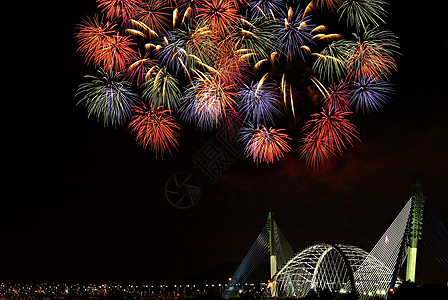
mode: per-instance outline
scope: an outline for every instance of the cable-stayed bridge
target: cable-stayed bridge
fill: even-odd
[[[367,299],[375,297],[385,297],[404,281],[415,282],[417,252],[419,241],[428,247],[439,263],[448,271],[448,232],[431,208],[426,204],[421,184],[418,180],[413,186],[413,194],[370,252],[349,244],[336,244],[320,243],[309,246],[296,253],[292,248],[275,221],[274,213],[270,213],[266,223],[232,277],[227,292],[228,297],[237,286],[246,282],[250,275],[264,258],[269,254],[270,270],[270,279],[267,292],[271,297],[305,297],[311,290],[318,292],[325,290],[348,294],[358,299]],[[406,278],[399,278],[398,273],[406,264]]]

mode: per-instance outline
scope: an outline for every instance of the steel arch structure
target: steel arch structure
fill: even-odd
[[[325,290],[342,293],[354,293],[363,298],[364,294],[366,297],[385,295],[387,292],[386,288],[390,281],[390,277],[393,271],[382,262],[368,253],[368,252],[356,246],[348,244],[336,244],[320,243],[307,247],[301,251],[284,265],[273,278],[272,295],[279,297],[305,297],[311,289],[317,292]],[[369,276],[362,276],[365,274]]]

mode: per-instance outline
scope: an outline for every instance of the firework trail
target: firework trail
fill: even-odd
[[[400,53],[398,39],[391,31],[382,28],[387,16],[385,0],[312,0],[305,7],[303,1],[269,0],[96,0],[99,14],[83,20],[76,28],[75,39],[78,44],[78,51],[86,64],[97,70],[97,74],[84,76],[87,81],[79,85],[76,96],[86,107],[89,117],[93,116],[105,126],[122,126],[128,124],[134,133],[138,144],[160,156],[178,148],[178,137],[182,123],[191,124],[202,131],[223,130],[238,134],[238,142],[244,145],[246,157],[251,157],[255,164],[265,163],[270,164],[279,159],[291,149],[288,143],[292,132],[302,132],[297,138],[302,142],[297,152],[315,170],[341,155],[348,146],[354,146],[359,140],[355,125],[347,119],[351,112],[363,114],[378,111],[393,99],[394,91],[393,84],[388,82],[397,67],[395,56]],[[344,36],[336,32],[329,32],[328,26],[315,24],[315,14],[323,14],[345,32],[356,31],[352,36]],[[287,129],[274,129],[278,126]]]

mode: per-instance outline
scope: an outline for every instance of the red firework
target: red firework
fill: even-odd
[[[335,13],[344,1],[342,0],[314,0],[314,5],[322,11],[325,10],[327,10],[332,13]]]
[[[205,24],[209,25],[216,34],[223,37],[230,33],[229,26],[241,18],[233,2],[226,0],[204,0],[203,4],[198,9],[198,18],[202,18]]]
[[[216,76],[229,87],[237,88],[242,86],[242,85],[250,80],[252,73],[249,64],[238,51],[234,51],[230,50],[223,54],[221,58],[216,61],[214,66],[217,71]]]
[[[346,143],[347,143],[353,146],[355,140],[359,141],[358,134],[355,126],[346,117],[352,113],[335,110],[327,110],[323,109],[322,112],[311,115],[314,119],[308,121],[302,130],[304,132],[310,129],[310,131],[303,140],[303,144],[299,149],[300,154],[306,161],[308,165],[318,169],[320,165],[342,153],[342,150],[347,148]]]
[[[395,60],[388,51],[384,49],[383,45],[364,41],[358,40],[355,46],[348,51],[346,63],[347,77],[351,80],[358,81],[362,78],[367,78],[372,76],[376,78],[379,78],[384,75],[390,74],[391,70],[396,69],[397,65]]]
[[[350,85],[346,82],[343,81],[337,84],[335,83],[328,88],[328,92],[327,96],[323,100],[323,104],[324,108],[328,111],[337,111],[350,112],[350,98],[351,96]]]
[[[177,149],[178,145],[177,138],[178,140],[180,127],[175,121],[175,118],[171,115],[169,110],[164,110],[160,107],[154,109],[151,104],[149,108],[143,103],[141,107],[134,107],[135,114],[132,119],[129,125],[131,131],[136,133],[136,139],[139,145],[140,145],[145,149],[149,146],[156,156],[156,158],[159,153],[162,157],[167,150],[171,154],[171,149]]]
[[[251,155],[253,158],[254,163],[265,162],[269,164],[270,163],[274,162],[274,159],[280,160],[279,159],[284,156],[284,152],[288,152],[290,148],[286,140],[291,139],[286,133],[282,133],[283,129],[275,129],[271,127],[269,129],[264,126],[260,128],[256,128],[248,143],[245,150],[247,154],[247,157]]]
[[[326,140],[312,134],[308,134],[305,138],[302,139],[302,145],[299,149],[299,154],[305,161],[308,166],[316,170],[317,170],[323,165],[331,160],[337,156],[332,148]]]
[[[135,15],[139,8],[140,4],[140,0],[96,0],[98,4],[98,8],[102,8],[102,12],[106,12],[106,16],[110,19],[120,20],[124,23],[126,23],[136,16]]]
[[[100,49],[106,45],[111,35],[118,34],[114,29],[114,25],[108,21],[105,23],[96,16],[93,18],[88,18],[81,23],[78,27],[79,31],[75,38],[79,44],[78,51],[83,55],[85,59],[87,64],[97,62],[98,53]]]
[[[131,41],[131,36],[121,36],[117,34],[116,35],[109,37],[103,45],[103,46],[98,49],[95,65],[103,65],[104,69],[110,73],[114,71],[119,72],[124,71],[128,62],[135,55],[135,51],[130,47],[136,44]]]

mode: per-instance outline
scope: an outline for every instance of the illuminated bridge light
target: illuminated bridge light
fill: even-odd
[[[390,284],[390,278],[393,274],[393,270],[387,266],[380,260],[372,256],[366,251],[356,246],[348,244],[334,244],[320,243],[308,247],[301,251],[284,266],[273,278],[274,295],[278,297],[305,297],[311,289],[317,292],[325,290],[329,290],[333,292],[348,293],[356,292],[360,295],[364,295],[385,294],[384,285]],[[375,277],[377,280],[370,280]]]

